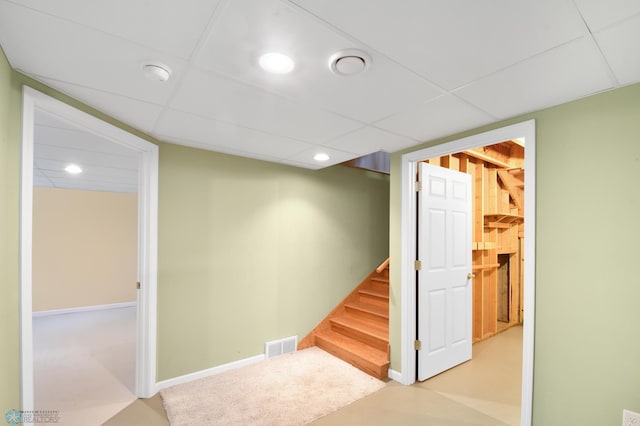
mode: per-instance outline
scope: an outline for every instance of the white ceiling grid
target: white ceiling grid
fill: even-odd
[[[160,139],[179,144],[314,169],[324,167],[379,150],[396,151],[432,139],[640,81],[640,0],[496,0],[484,3],[474,0],[320,0],[159,0],[113,0],[105,3],[92,0],[0,0],[0,44],[14,68]],[[330,56],[340,50],[358,48],[371,56],[371,64],[362,74],[346,77],[330,73],[328,63]],[[297,67],[288,75],[268,75],[256,64],[260,55],[274,49],[292,55]],[[172,79],[163,83],[146,80],[141,71],[142,63],[156,61],[171,67]],[[331,154],[330,162],[317,163],[312,156],[320,150]]]
[[[82,130],[51,115],[40,111],[36,111],[34,134],[34,186],[55,188],[130,193],[136,193],[138,184],[138,154],[134,151],[86,131]],[[63,170],[70,164],[80,165],[83,173],[76,175],[69,174]]]

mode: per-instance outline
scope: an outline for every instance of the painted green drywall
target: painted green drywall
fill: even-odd
[[[19,136],[20,105],[19,90],[14,74],[1,48],[0,50],[0,292],[1,296],[0,319],[0,413],[2,417],[7,410],[19,408],[19,391],[20,387],[19,374],[19,267],[18,263],[19,253],[18,214],[19,192],[19,161],[20,157],[18,140]]]
[[[264,342],[294,335],[302,338],[343,298],[388,255],[388,213],[389,181],[387,176],[338,166],[319,171],[312,171],[166,144],[160,145],[159,243],[159,325],[158,348],[159,379],[166,379],[260,354],[264,352]]]
[[[548,426],[573,424],[598,426],[621,424],[622,408],[640,412],[640,279],[637,272],[637,263],[640,258],[640,221],[637,216],[640,206],[640,84],[586,98],[427,144],[392,155],[390,248],[392,265],[400,252],[400,157],[404,153],[533,118],[536,122],[536,296],[533,425]],[[400,271],[394,269],[391,278],[392,294],[391,323],[392,369],[400,370]]]

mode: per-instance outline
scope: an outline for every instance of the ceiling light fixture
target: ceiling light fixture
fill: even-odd
[[[371,65],[371,59],[369,55],[357,49],[349,49],[338,52],[331,56],[329,63],[329,67],[332,72],[338,75],[345,76],[352,76],[363,72]]]
[[[283,74],[290,73],[294,69],[295,65],[294,61],[288,56],[284,54],[276,52],[273,52],[262,55],[259,59],[259,63],[261,67],[266,71],[277,74]]]
[[[71,165],[66,166],[64,170],[68,173],[73,175],[82,173],[83,170],[78,165],[74,164],[69,164]]]
[[[167,66],[158,64],[148,63],[150,64],[144,64],[142,68],[144,74],[147,79],[154,81],[162,81],[162,82],[166,81],[170,78],[171,74],[171,70]]]
[[[318,153],[313,157],[315,161],[321,162],[329,161],[330,157],[328,154],[324,153]]]

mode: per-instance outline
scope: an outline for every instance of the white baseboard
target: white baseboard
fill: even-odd
[[[402,383],[402,375],[400,372],[390,369],[388,371],[388,377],[393,380],[397,382]]]
[[[114,309],[130,307],[135,307],[137,304],[137,302],[124,302],[120,303],[115,303],[111,304],[97,305],[78,307],[71,308],[50,310],[42,311],[35,311],[32,313],[33,317],[40,317],[45,316],[66,314],[99,310]]]
[[[229,363],[203,370],[191,373],[181,376],[159,382],[156,385],[157,391],[176,385],[185,383],[202,378],[218,374],[255,363],[266,359],[264,354],[262,354]]]

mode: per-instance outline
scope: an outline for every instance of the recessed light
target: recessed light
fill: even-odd
[[[323,162],[327,161],[331,158],[330,157],[328,154],[324,153],[318,153],[313,157],[315,161]]]
[[[284,54],[276,52],[272,52],[262,55],[259,59],[259,63],[262,68],[267,71],[272,73],[279,74],[285,74],[290,72],[294,69],[295,65],[293,60],[288,56]]]
[[[331,56],[329,63],[329,67],[332,72],[338,75],[345,76],[350,76],[358,74],[366,70],[371,65],[371,59],[369,55],[357,49],[349,49],[338,52]]]
[[[171,70],[167,66],[159,64],[150,64],[152,63],[143,65],[142,69],[144,74],[147,79],[154,81],[162,81],[162,82],[166,81],[170,78],[171,74]]]
[[[71,174],[77,174],[82,173],[83,170],[78,165],[74,164],[69,164],[71,165],[66,166],[64,170],[68,173]]]

